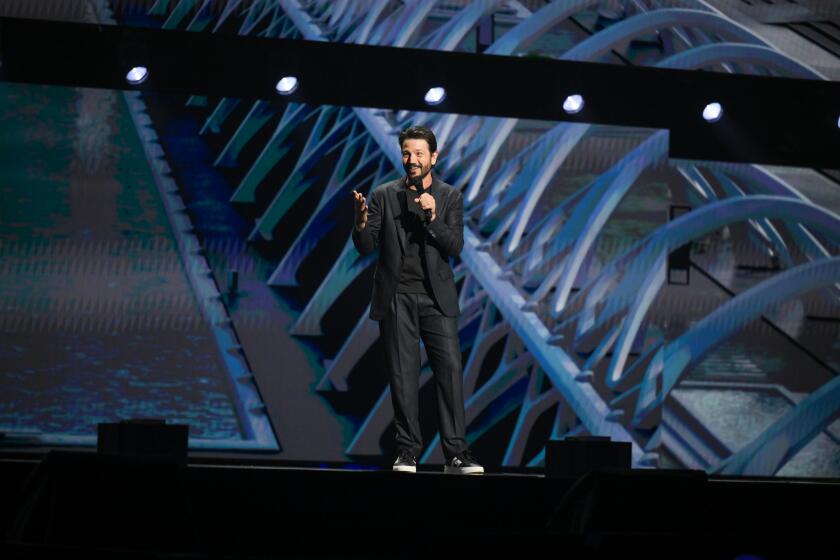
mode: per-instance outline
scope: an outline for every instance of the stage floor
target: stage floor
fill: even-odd
[[[836,516],[826,515],[840,499],[840,480],[718,478],[691,471],[602,471],[575,478],[554,478],[531,473],[503,473],[463,476],[426,470],[413,474],[376,470],[290,467],[258,461],[191,461],[187,466],[85,453],[52,452],[43,459],[0,459],[2,493],[15,499],[4,500],[4,557],[65,556],[69,547],[91,556],[129,550],[134,555],[222,558],[279,557],[427,557],[431,555],[485,555],[518,557],[545,553],[545,547],[577,557],[599,557],[622,553],[642,553],[647,557],[735,558],[738,554],[752,554],[762,558],[789,558],[786,551],[831,544]]]

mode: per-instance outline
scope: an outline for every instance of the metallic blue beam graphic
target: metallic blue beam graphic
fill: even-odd
[[[837,418],[840,399],[840,377],[835,377],[796,405],[784,416],[778,420],[758,437],[731,456],[713,467],[710,472],[728,475],[767,476],[774,475],[811,440]]]
[[[325,190],[317,209],[310,216],[268,280],[269,285],[297,286],[295,274],[303,260],[336,225],[331,218],[336,209],[346,202],[347,193],[355,185],[374,183],[390,175],[385,166],[384,158],[379,153],[373,153],[363,160],[340,182],[339,187]],[[351,147],[352,141],[348,141],[347,146]]]
[[[602,192],[596,204],[585,218],[586,222],[579,232],[571,232],[575,239],[574,247],[564,265],[556,285],[556,291],[551,304],[551,310],[555,317],[558,317],[564,306],[586,256],[594,244],[596,238],[621,200],[634,183],[643,170],[667,157],[667,131],[660,131],[653,135],[621,161],[616,168],[616,176]]]
[[[734,61],[750,63],[774,69],[784,76],[805,79],[828,79],[811,68],[800,63],[767,46],[755,44],[727,43],[729,42],[704,45],[676,54],[656,65],[663,68],[701,68]]]
[[[539,200],[543,195],[550,181],[565,160],[590,127],[581,123],[560,127],[556,127],[543,137],[551,149],[546,157],[542,152],[531,157],[539,158],[539,167],[534,174],[521,174],[518,179],[529,183],[527,192],[518,206],[515,220],[511,228],[504,250],[506,256],[510,257],[517,248]]]
[[[234,99],[224,98],[216,106],[214,110],[206,120],[201,129],[200,134],[204,134],[208,132],[219,134],[223,123],[228,119],[241,101],[238,99]],[[189,106],[190,101],[186,102]]]
[[[508,256],[516,247],[538,199],[541,195],[548,180],[561,165],[571,150],[587,131],[588,125],[561,123],[546,136],[561,134],[575,134],[577,139],[570,139],[568,145],[562,141],[560,150],[548,160],[533,182],[533,187],[520,207],[520,213],[505,250]],[[644,13],[622,22],[622,26],[611,36],[605,36],[602,32],[581,43],[560,57],[565,59],[592,60],[608,49],[651,26],[657,29],[668,22],[680,17],[679,11],[659,10],[655,18],[651,13]],[[473,201],[488,169],[502,145],[515,126],[516,119],[500,119],[490,136],[492,140],[485,151],[467,193],[467,202]],[[656,66],[676,68],[695,68],[705,64],[704,52],[707,56],[711,52],[703,46],[673,56],[659,62]],[[749,45],[742,49],[723,48],[710,51],[721,56],[728,52],[736,61],[738,56],[757,57],[759,52],[766,56],[767,48],[757,46],[751,50]],[[720,16],[706,12],[691,11],[690,16],[708,24],[713,24],[729,30],[731,22]],[[805,67],[778,54],[799,72],[808,71]],[[744,30],[736,25],[732,33],[737,35]],[[750,40],[757,40],[756,36],[749,34]],[[732,47],[732,43],[726,43],[725,47]],[[688,56],[693,52],[697,56]]]
[[[360,259],[350,240],[348,239],[343,250],[336,263],[326,275],[290,330],[294,334],[321,335],[320,323],[325,313],[335,301],[361,272],[374,262],[374,254]],[[332,227],[319,227],[313,220],[312,225],[304,231],[312,237],[297,237],[295,244],[299,251],[304,251],[308,247],[313,251],[317,243]],[[346,191],[336,191],[331,199],[330,207],[319,211],[316,215],[320,216],[337,208],[346,200]],[[296,259],[302,262],[307,254],[303,252],[294,253]],[[272,284],[283,263],[282,262],[267,283]],[[378,177],[373,176],[371,183],[377,184]]]
[[[435,34],[431,36],[425,47],[433,50],[452,51],[461,43],[464,38],[473,28],[480,18],[495,11],[502,4],[502,0],[475,0],[460,11],[445,24],[441,26]]]
[[[490,320],[495,314],[495,307],[488,301],[484,308],[478,333],[473,342],[473,347],[463,372],[464,382],[464,392],[469,395],[476,390],[478,378],[483,359],[492,346],[510,334],[510,326],[504,323],[490,324]]]
[[[547,221],[532,248],[528,260],[532,263],[540,263],[543,270],[550,262],[550,269],[530,297],[530,301],[534,303],[544,298],[564,274],[573,274],[570,283],[576,277],[588,249],[581,244],[577,268],[569,269],[567,257],[586,233],[590,218],[602,203],[604,212],[598,219],[606,219],[624,194],[633,184],[637,176],[646,166],[664,157],[666,132],[661,130],[650,137],[592,182],[567,199]],[[597,229],[588,243],[592,242],[601,229]],[[565,297],[558,291],[555,297],[562,296],[565,304]],[[562,228],[555,230],[562,218]],[[550,235],[551,240],[547,249],[545,245]],[[556,311],[554,318],[560,316]]]
[[[831,285],[840,277],[840,256],[807,263],[785,271],[752,287],[725,303],[676,340],[661,348],[647,370],[641,388],[641,397],[637,404],[636,417],[640,418],[651,411],[655,405],[663,400],[688,368],[699,361],[730,334],[757,318],[777,304],[824,286]],[[661,375],[662,379],[658,384],[656,378]]]
[[[313,184],[313,173],[325,155],[339,145],[347,141],[347,133],[354,120],[352,111],[331,107],[323,107],[314,128],[294,168],[279,191],[260,218],[250,237],[255,240],[259,235],[264,239],[271,239],[274,231],[280,221],[304,192]]]
[[[291,149],[288,139],[297,126],[309,119],[317,110],[301,104],[289,104],[271,137],[246,173],[231,197],[231,202],[246,203],[255,202],[256,189],[261,185],[268,174]],[[217,165],[222,165],[238,152],[234,152],[227,155],[226,160],[217,159]],[[227,145],[222,153],[225,154],[229,149]],[[241,124],[237,132],[243,128],[244,123]]]
[[[197,32],[205,31],[213,20],[215,16],[210,9],[213,4],[212,0],[204,0],[201,6],[197,11],[187,27],[187,30]]]
[[[197,0],[179,0],[178,4],[175,7],[169,14],[167,19],[162,26],[163,29],[176,29],[182,21],[197,4]]]
[[[485,53],[492,55],[511,55],[524,48],[543,35],[553,27],[566,20],[571,16],[592,6],[600,3],[600,0],[569,0],[562,2],[551,2],[519,23],[488,47]]]
[[[765,218],[759,222],[755,221],[750,221],[750,225],[762,236],[773,249],[783,265],[787,268],[793,265],[793,259],[787,246],[783,238],[772,222]],[[729,196],[746,196],[746,194],[727,174],[717,171],[711,171],[722,188],[726,191]]]
[[[686,27],[705,28],[738,42],[749,44],[762,44],[761,39],[746,28],[730,19],[712,12],[678,8],[665,8],[635,15],[611,26],[581,42],[564,54],[564,60],[589,60],[606,52],[616,44],[629,40],[645,33],[677,26]]]
[[[639,421],[652,410],[660,405],[685,371],[734,332],[778,303],[824,286],[833,285],[840,276],[840,256],[808,263],[781,273],[751,288],[723,305],[698,323],[694,328],[660,350],[645,373],[633,422]],[[836,377],[808,397],[751,443],[727,460],[718,465],[714,470],[728,474],[774,474],[781,466],[833,420],[840,408],[840,377]]]
[[[261,100],[254,103],[245,118],[236,131],[230,138],[227,144],[220,153],[215,162],[216,166],[221,166],[232,167],[238,165],[237,161],[242,150],[247,144],[269,121],[276,114],[270,103]]]
[[[804,200],[809,200],[792,185],[774,175],[761,166],[755,165],[737,165],[725,163],[715,163],[714,165],[708,164],[706,166],[725,173],[729,176],[738,179],[742,185],[760,193],[776,194]],[[819,240],[813,234],[805,224],[797,224],[789,229],[797,244],[810,258],[815,259],[831,256],[831,251]],[[840,249],[840,245],[834,245],[835,249]]]
[[[607,385],[614,388],[621,379],[625,363],[630,352],[634,340],[642,325],[643,320],[658,293],[666,280],[667,251],[663,251],[650,269],[645,282],[637,285],[637,294],[622,324],[619,336],[613,349],[613,356],[606,374]]]
[[[633,442],[633,460],[635,465],[641,460],[643,452],[630,434],[619,424],[607,420],[609,409],[598,393],[589,385],[579,383],[576,378],[580,371],[575,362],[559,347],[549,344],[550,334],[542,322],[534,313],[521,311],[525,301],[516,288],[507,281],[500,279],[502,271],[497,263],[486,253],[479,249],[481,242],[469,229],[465,229],[462,258],[514,330],[523,341],[556,387],[560,391],[592,435],[607,435],[617,441]]]
[[[321,319],[337,298],[358,275],[375,261],[374,255],[370,255],[360,258],[352,245],[352,241],[348,240],[337,261],[308,302],[304,310],[289,330],[293,335],[319,336],[323,334],[321,327]],[[347,197],[342,195],[341,202],[345,202]]]
[[[423,1],[407,2],[403,5],[400,16],[381,38],[378,44],[399,47],[404,47],[419,31],[421,25],[438,2],[438,0],[427,0]]]
[[[615,289],[605,298],[606,302],[596,318],[591,316],[603,295],[601,291],[591,291],[586,297],[583,320],[579,322],[578,336],[585,334],[583,325],[591,325],[590,329],[597,328],[634,301],[637,287],[643,283],[661,254],[672,251],[688,242],[725,225],[760,218],[786,219],[808,224],[833,236],[840,234],[840,219],[834,214],[809,202],[776,196],[757,195],[719,201],[696,209],[666,224],[635,244],[622,256],[611,262],[592,284],[611,284],[623,269],[624,274]]]
[[[349,38],[350,42],[361,44],[366,44],[374,27],[382,12],[388,4],[388,0],[375,0],[372,5],[367,7],[367,11],[363,20]]]
[[[217,32],[219,29],[238,8],[240,8],[242,0],[229,0],[226,4],[213,29],[213,32]]]
[[[525,448],[528,436],[531,432],[535,423],[540,416],[554,405],[558,405],[562,410],[566,409],[561,402],[560,393],[551,389],[539,394],[539,388],[544,374],[540,372],[530,376],[525,398],[522,403],[514,430],[502,461],[503,465],[518,465],[523,464]],[[568,428],[563,430],[553,438],[556,439],[567,434]]]
[[[349,389],[347,380],[353,368],[379,337],[378,325],[369,318],[370,307],[369,303],[364,312],[359,318],[350,334],[344,342],[335,359],[324,361],[324,372],[316,387],[317,390],[322,391],[333,389],[344,392]]]

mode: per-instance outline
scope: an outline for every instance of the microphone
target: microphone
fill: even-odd
[[[423,187],[423,180],[425,177],[431,170],[430,168],[425,174],[416,177],[412,177],[409,179],[411,183],[418,190],[418,195],[428,190]],[[425,222],[431,222],[431,209],[424,209]]]

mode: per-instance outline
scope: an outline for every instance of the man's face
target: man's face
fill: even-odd
[[[420,176],[427,173],[436,162],[438,152],[430,153],[429,146],[426,140],[422,139],[409,139],[404,140],[402,147],[402,162],[407,175],[410,178]]]

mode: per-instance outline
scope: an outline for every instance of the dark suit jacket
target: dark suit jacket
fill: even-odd
[[[367,197],[368,219],[366,227],[360,232],[353,228],[352,240],[360,254],[365,255],[378,248],[380,252],[374,273],[370,315],[370,319],[379,320],[385,316],[397,287],[405,253],[406,233],[402,225],[402,213],[410,210],[405,184],[405,177],[375,187]],[[452,269],[447,258],[459,255],[463,247],[463,197],[461,192],[432,175],[433,181],[427,192],[436,200],[436,216],[434,221],[424,224],[426,233],[425,254],[428,274],[434,297],[445,316],[455,317],[459,314],[458,298]]]

